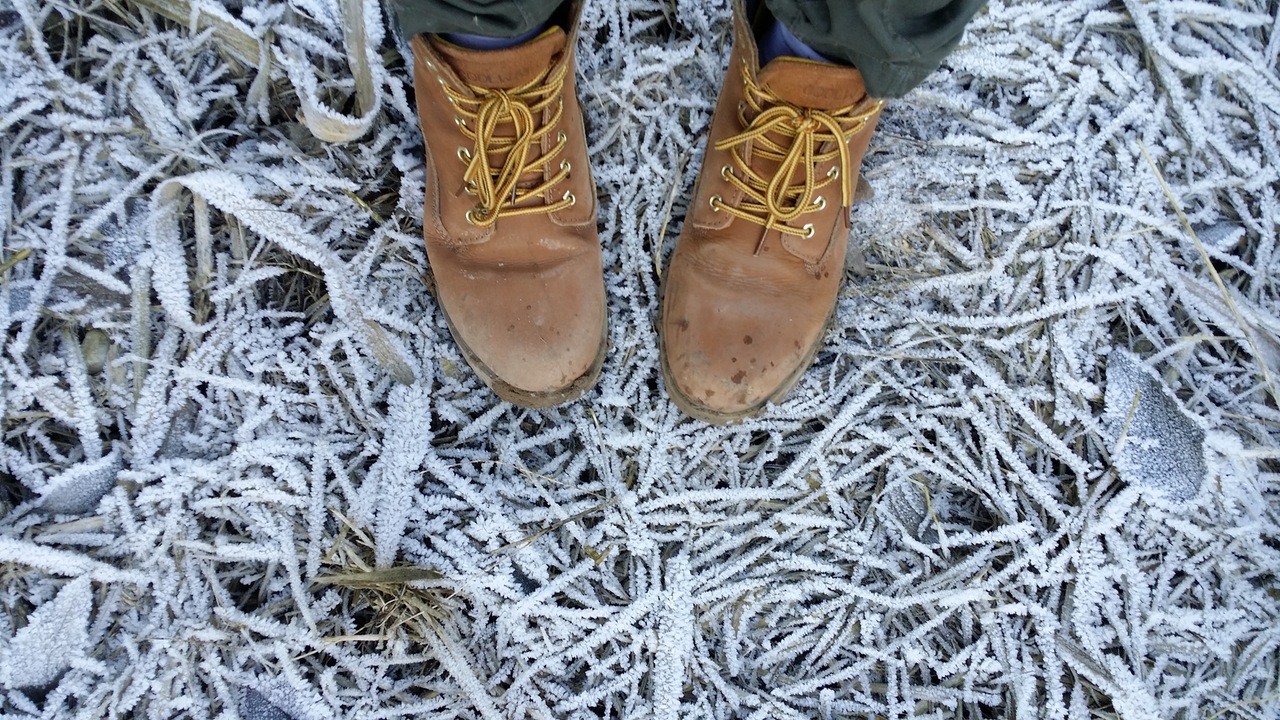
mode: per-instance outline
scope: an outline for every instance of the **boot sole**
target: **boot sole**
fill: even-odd
[[[554,391],[536,392],[521,389],[506,382],[484,363],[461,338],[438,295],[433,276],[428,268],[423,279],[429,291],[435,299],[452,337],[468,364],[485,385],[491,389],[501,400],[530,409],[543,409],[553,407],[576,400],[597,383],[601,374],[608,345],[608,310],[606,304],[603,315],[604,319],[601,334],[601,340],[595,358],[586,372],[565,387]]]
[[[811,366],[823,345],[832,326],[839,299],[838,293],[828,313],[817,341],[810,347],[799,365],[776,390],[757,403],[739,411],[728,412],[716,410],[702,405],[683,393],[674,382],[669,364],[664,334],[659,326],[661,373],[670,399],[685,414],[709,424],[720,425],[734,425],[758,415],[771,403],[778,403],[791,392]],[[662,286],[662,298],[659,324],[665,312],[665,281]]]

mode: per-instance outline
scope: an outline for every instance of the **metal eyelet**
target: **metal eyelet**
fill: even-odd
[[[817,210],[823,210],[827,207],[827,202],[823,196],[819,195],[814,200],[813,204]]]
[[[838,166],[834,166],[827,172],[827,177],[833,179],[838,179],[840,175],[840,170]]]
[[[721,175],[724,180],[728,181],[730,177],[734,177],[733,167],[727,164],[722,167],[721,171]]]
[[[805,231],[804,239],[811,239],[815,233],[815,229],[812,223],[807,224],[802,227]]]
[[[456,126],[465,130],[467,127],[465,121],[459,116],[454,116],[454,121]]]
[[[465,216],[468,223],[473,226],[478,225],[473,215],[475,208],[467,209]]]
[[[478,187],[475,181],[468,181],[464,187],[464,191],[466,194],[474,196],[477,195]]]
[[[562,160],[560,164],[560,170],[568,174],[571,170],[571,163],[567,160]]]
[[[561,200],[568,200],[570,208],[576,204],[576,196],[570,191],[566,191]]]
[[[464,147],[459,147],[457,153],[458,158],[463,162],[468,164],[471,162],[472,156],[469,150]]]
[[[722,197],[718,195],[712,195],[709,200],[709,204],[713,210],[713,211],[717,212],[721,211],[719,205],[723,202]]]
[[[567,142],[567,135],[563,131],[557,132],[557,142],[562,144]]]

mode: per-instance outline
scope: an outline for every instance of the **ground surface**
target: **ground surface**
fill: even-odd
[[[421,280],[421,157],[404,60],[378,3],[198,1],[22,0],[0,8],[0,406],[0,715],[13,718],[346,718],[1275,717],[1280,708],[1279,229],[1280,26],[1274,1],[991,2],[945,67],[887,113],[864,168],[876,195],[854,213],[866,269],[850,276],[828,344],[792,396],[757,420],[726,430],[682,417],[661,389],[654,328],[660,267],[679,230],[726,53],[726,3],[590,0],[579,68],[600,198],[613,341],[599,388],[565,408],[535,413],[499,403],[466,368]]]

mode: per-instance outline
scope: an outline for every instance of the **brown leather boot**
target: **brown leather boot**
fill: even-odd
[[[553,26],[534,39],[510,49],[482,51],[461,48],[433,35],[413,38],[415,90],[426,155],[424,234],[433,288],[455,341],[480,378],[504,400],[530,407],[547,407],[572,400],[596,383],[606,349],[606,314],[601,253],[596,226],[596,193],[587,155],[582,117],[576,94],[574,53],[578,8],[575,3],[566,30]]]
[[[734,0],[734,46],[708,138],[708,146],[685,224],[666,274],[660,328],[663,377],[670,397],[684,412],[710,423],[733,423],[762,411],[767,403],[781,400],[799,380],[819,350],[841,286],[849,234],[849,213],[860,165],[884,101],[868,98],[860,73],[853,68],[782,56],[759,68],[758,49],[741,0]]]

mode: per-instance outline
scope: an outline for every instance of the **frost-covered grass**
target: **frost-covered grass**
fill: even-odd
[[[599,388],[568,407],[537,413],[498,403],[466,367],[421,280],[425,259],[418,234],[423,175],[405,61],[378,1],[19,0],[0,9],[0,693],[4,718],[593,718],[1080,717],[1274,718],[1280,710],[1280,250],[1280,18],[1274,1],[992,2],[944,68],[907,99],[890,105],[864,169],[876,193],[854,213],[866,269],[851,275],[829,343],[792,397],[757,421],[722,429],[684,418],[662,394],[654,330],[661,265],[679,231],[727,50],[726,2],[589,0],[578,68],[600,196],[613,343]]]

